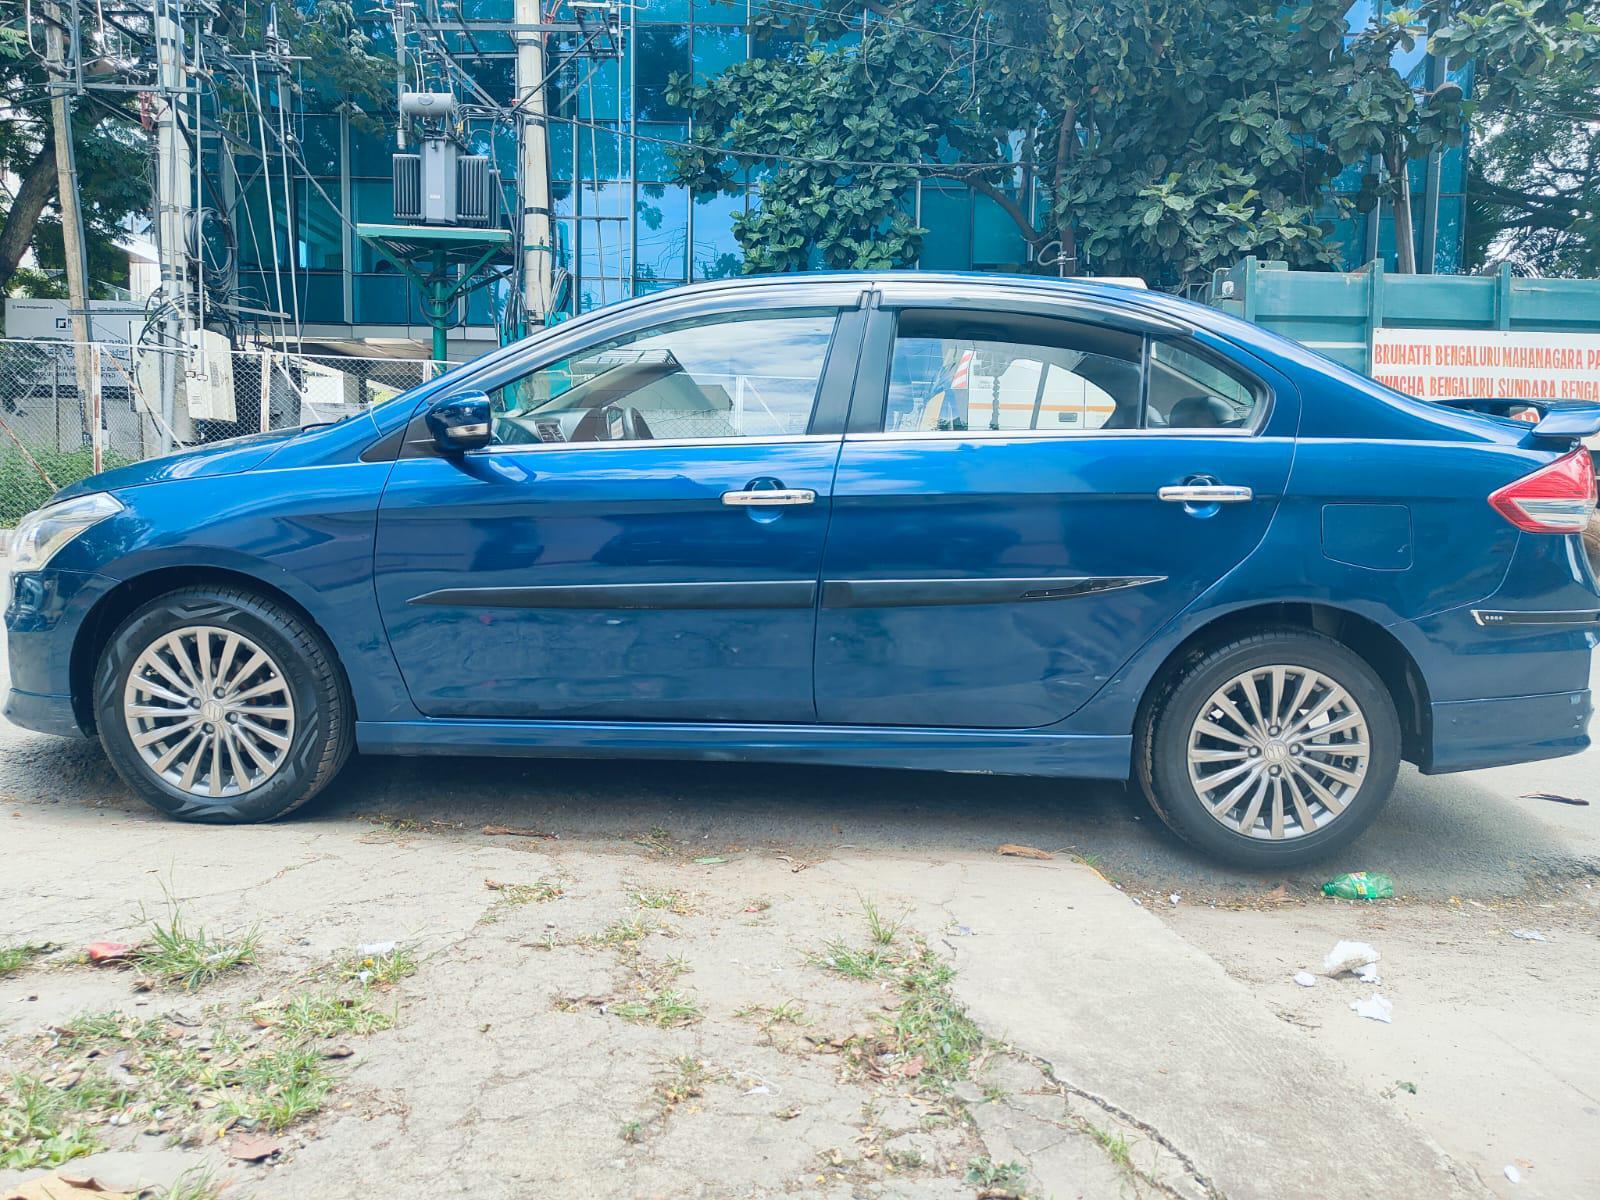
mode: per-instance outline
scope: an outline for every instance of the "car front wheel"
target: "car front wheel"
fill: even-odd
[[[1165,682],[1146,706],[1137,741],[1137,773],[1152,806],[1173,831],[1214,856],[1242,866],[1265,868],[1295,865],[1323,858],[1350,844],[1373,821],[1392,790],[1399,762],[1401,730],[1389,692],[1367,662],[1335,640],[1301,630],[1270,630],[1228,642],[1192,660]]]
[[[171,592],[149,602],[123,621],[103,651],[96,676],[96,716],[102,743],[120,776],[153,807],[179,819],[216,823],[258,822],[283,816],[306,802],[333,778],[351,750],[351,704],[330,647],[301,617],[272,600],[240,589],[200,587]]]

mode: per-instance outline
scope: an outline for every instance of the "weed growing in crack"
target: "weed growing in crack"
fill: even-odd
[[[273,1006],[254,1010],[257,1022],[292,1040],[301,1041],[332,1038],[344,1035],[365,1035],[393,1028],[397,1013],[380,1009],[372,1005],[367,988],[363,988],[356,996],[344,996],[334,992],[300,992]]]
[[[34,1074],[11,1074],[0,1097],[0,1169],[22,1170],[55,1167],[101,1148],[86,1127],[84,1116],[95,1108],[102,1094],[70,1086],[57,1088]]]
[[[214,1181],[210,1169],[196,1169],[187,1170],[181,1175],[166,1189],[156,1195],[155,1200],[217,1200],[221,1195],[223,1185]]]
[[[4,977],[22,970],[36,958],[48,953],[51,948],[48,944],[23,944],[9,947],[0,947],[0,977]]]
[[[1086,1128],[1089,1133],[1112,1161],[1123,1171],[1132,1173],[1131,1148],[1126,1136],[1119,1132],[1114,1133],[1089,1123]]]
[[[577,940],[578,944],[593,947],[629,948],[636,945],[658,929],[657,925],[643,917],[620,918],[598,934],[588,935]]]
[[[672,912],[676,915],[691,915],[694,910],[682,892],[673,890],[636,890],[633,895],[634,903],[644,909]]]
[[[221,1106],[223,1112],[271,1132],[277,1132],[320,1110],[334,1082],[318,1051],[301,1045],[278,1048],[258,1056],[231,1071],[227,1094]]]
[[[871,1056],[880,1070],[884,1054],[893,1057],[889,1068],[918,1081],[918,1085],[942,1092],[970,1076],[973,1063],[985,1046],[985,1036],[951,994],[953,968],[918,938],[900,935],[904,918],[887,922],[870,902],[862,902],[871,944],[861,948],[840,940],[829,942],[821,953],[808,956],[811,963],[849,978],[891,983],[903,997],[898,1007],[881,1021],[881,1039],[869,1045],[855,1045],[856,1057]]]
[[[624,1001],[611,1006],[609,1011],[625,1020],[642,1024],[650,1024],[660,1028],[675,1028],[698,1022],[704,1014],[693,999],[675,990],[664,990],[651,993],[641,999]]]
[[[1026,1182],[1026,1168],[1018,1162],[997,1163],[986,1156],[968,1160],[967,1182],[984,1189],[1003,1190],[1017,1197],[1023,1196]]]
[[[175,903],[165,923],[150,918],[147,922],[147,940],[134,952],[133,962],[142,972],[188,991],[196,991],[231,971],[254,963],[259,945],[259,934],[254,928],[237,940],[212,939],[202,927],[189,928]]]
[[[398,945],[391,949],[378,953],[352,956],[343,960],[337,967],[339,979],[359,982],[364,985],[390,986],[416,973],[419,965],[413,947]]]

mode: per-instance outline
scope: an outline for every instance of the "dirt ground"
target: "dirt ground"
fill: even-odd
[[[949,1197],[1571,1197],[1600,1195],[1600,921],[1594,811],[1522,798],[1536,788],[1595,800],[1600,754],[1443,782],[1406,774],[1394,806],[1344,865],[1393,871],[1401,899],[1365,905],[1320,897],[1326,867],[1277,880],[1222,871],[1193,859],[1115,788],[827,770],[607,763],[493,764],[356,760],[326,798],[291,823],[238,830],[164,822],[127,796],[97,750],[0,727],[0,1196],[46,1172],[165,1197]],[[1381,983],[1321,974],[1323,956],[1342,938],[1372,943]],[[94,941],[138,944],[137,962],[86,963]],[[1349,1005],[1376,992],[1393,1002],[1392,1024],[1361,1018]],[[1000,856],[1002,841],[1045,847],[1049,860]]]

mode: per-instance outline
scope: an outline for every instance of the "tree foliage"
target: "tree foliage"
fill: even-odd
[[[1343,0],[1100,0],[832,0],[822,9],[769,0],[754,28],[768,49],[698,86],[679,77],[673,93],[696,117],[692,148],[676,153],[679,178],[699,190],[735,187],[748,170],[759,183],[759,203],[734,226],[750,271],[902,265],[916,260],[924,233],[906,201],[918,177],[964,182],[1016,224],[1036,270],[1141,275],[1157,285],[1180,288],[1249,253],[1310,267],[1334,261],[1323,224],[1329,181],[1352,166],[1364,177],[1357,205],[1367,209],[1396,184],[1407,162],[1461,136],[1460,100],[1447,93],[1424,105],[1390,63],[1431,23],[1455,29],[1454,5],[1432,0],[1351,30]],[[1507,57],[1506,74],[1520,78],[1539,66],[1513,59],[1546,20],[1537,12],[1521,33],[1496,26],[1506,46],[1471,45]],[[1505,0],[1506,7],[1552,7]]]
[[[1469,169],[1468,262],[1474,266],[1505,258],[1529,273],[1556,276],[1600,276],[1600,5],[1591,0],[1551,0],[1543,3],[1497,2],[1460,15],[1443,44],[1454,57],[1479,63],[1477,95],[1469,106],[1474,144]]]

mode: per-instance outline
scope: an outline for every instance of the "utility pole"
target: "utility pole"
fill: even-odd
[[[548,135],[545,101],[546,56],[544,34],[526,28],[538,26],[542,18],[539,0],[515,0],[514,21],[521,28],[517,35],[517,87],[520,117],[519,191],[522,197],[519,227],[524,319],[525,326],[544,321],[551,308],[553,251],[550,203]]]
[[[185,353],[188,347],[187,210],[192,167],[189,146],[181,129],[179,100],[185,87],[182,28],[176,0],[155,0],[154,11],[158,94],[162,105],[157,124],[156,216],[161,297],[168,307],[158,352],[161,450],[171,450],[172,433],[181,420],[186,435],[188,428],[187,404],[180,411],[177,400]]]
[[[91,331],[88,307],[87,268],[78,182],[73,141],[70,96],[72,85],[67,65],[66,32],[70,26],[62,4],[50,3],[47,33],[47,54],[58,191],[58,208],[62,224],[66,273],[78,395],[87,415],[93,390],[98,385],[90,351]]]

